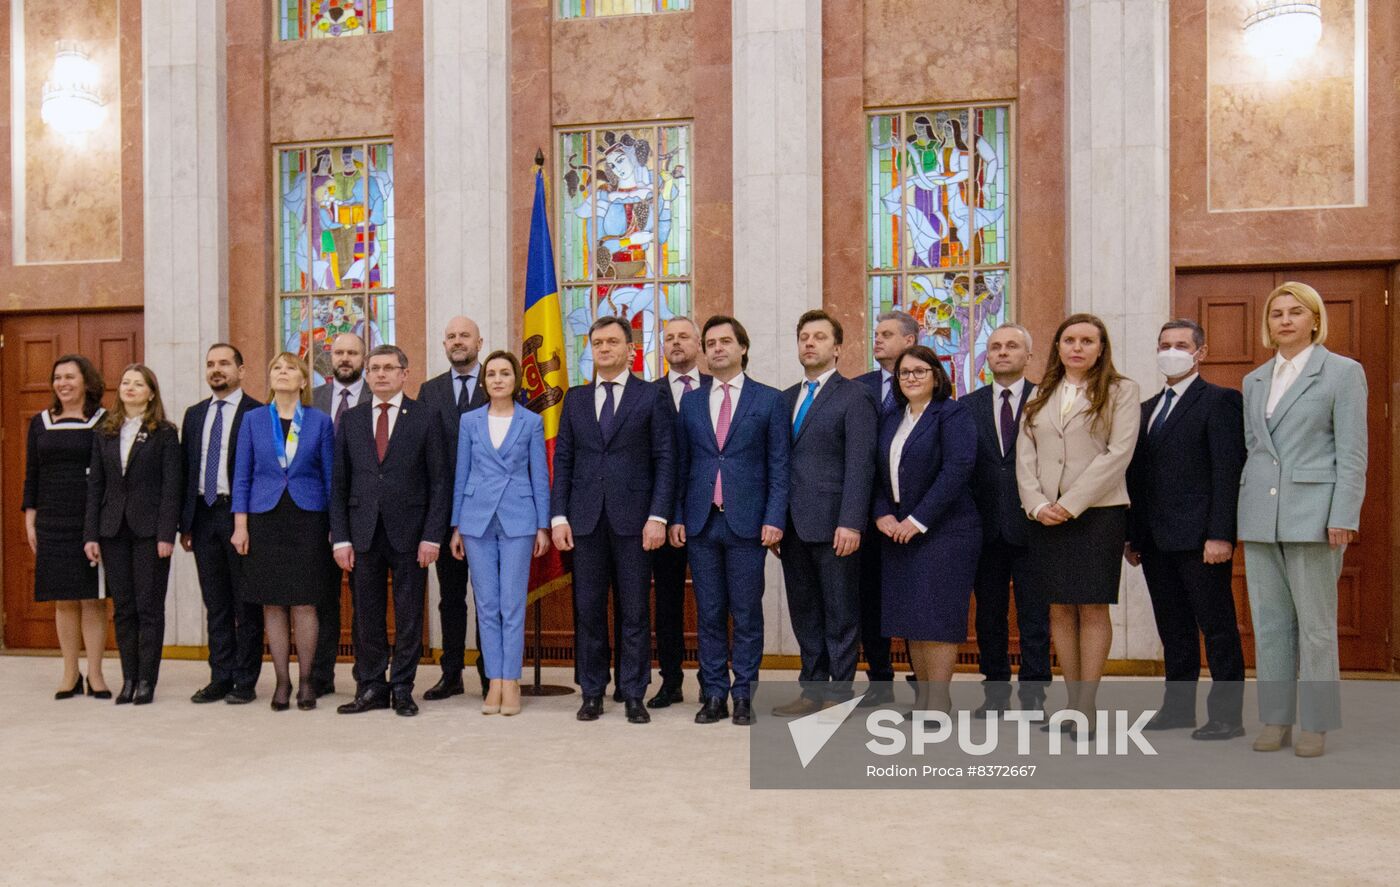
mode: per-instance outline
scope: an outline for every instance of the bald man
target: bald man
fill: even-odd
[[[461,414],[487,404],[488,396],[480,378],[479,361],[482,340],[478,324],[467,316],[455,316],[447,322],[442,344],[451,369],[425,382],[420,389],[418,399],[439,412],[442,425],[441,439],[446,447],[447,476],[454,476]],[[464,693],[462,674],[465,662],[468,568],[467,561],[448,556],[437,558],[436,567],[440,588],[439,612],[442,628],[441,678],[438,683],[424,693],[424,700],[435,701]],[[482,662],[478,656],[477,668],[483,690],[487,685]],[[450,546],[452,527],[448,527],[443,550]]]

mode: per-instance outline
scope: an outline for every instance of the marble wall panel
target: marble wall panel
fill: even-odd
[[[279,143],[382,135],[394,132],[395,116],[407,102],[407,97],[396,92],[396,62],[406,54],[422,59],[422,44],[404,31],[403,15],[411,11],[421,18],[421,8],[416,4],[397,4],[394,32],[354,39],[271,42],[268,54],[269,115],[272,141]]]
[[[551,97],[554,126],[622,120],[646,120],[692,117],[696,98],[690,74],[695,63],[695,14],[669,14],[624,16],[605,20],[591,19],[555,20],[551,30]]]
[[[865,78],[866,105],[875,107],[1004,99],[1016,95],[1018,83],[1018,0],[980,0],[974,4],[965,0],[866,0],[864,4]],[[1035,0],[1035,5],[1058,6],[1057,0]]]

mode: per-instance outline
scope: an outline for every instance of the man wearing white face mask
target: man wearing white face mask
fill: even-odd
[[[1163,390],[1142,404],[1141,432],[1126,478],[1131,502],[1126,560],[1143,567],[1164,652],[1167,689],[1162,706],[1144,729],[1195,728],[1196,684],[1200,673],[1199,636],[1203,634],[1213,687],[1207,701],[1208,722],[1191,736],[1204,740],[1228,739],[1243,735],[1241,708],[1245,671],[1231,586],[1231,568],[1240,477],[1245,458],[1241,393],[1206,382],[1198,373],[1207,351],[1202,328],[1190,319],[1166,322],[1159,334],[1157,363],[1167,382]]]

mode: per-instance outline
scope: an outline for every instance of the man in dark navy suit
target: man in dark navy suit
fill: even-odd
[[[891,640],[881,634],[881,576],[878,537],[873,520],[867,522],[864,539],[871,541],[860,549],[860,624],[861,644],[867,664],[867,679],[878,686],[870,690],[861,705],[866,707],[893,701],[892,688],[888,685],[894,678],[891,656]],[[919,323],[904,311],[893,310],[879,314],[873,340],[873,354],[880,368],[860,376],[857,380],[866,385],[875,400],[880,414],[894,407],[892,370],[895,362],[902,352],[918,342]]]
[[[679,462],[675,520],[670,532],[672,545],[688,544],[699,617],[700,672],[703,703],[695,722],[713,723],[729,715],[728,698],[734,698],[732,722],[743,727],[752,723],[751,684],[757,679],[764,642],[762,601],[766,552],[781,542],[787,515],[790,427],[780,392],[746,377],[749,339],[742,325],[732,317],[716,314],[702,327],[702,338],[712,383],[682,397],[677,432]],[[734,620],[731,646],[726,613]]]
[[[446,472],[439,413],[406,397],[402,391],[408,368],[407,356],[396,346],[384,344],[371,351],[366,370],[373,397],[370,403],[350,409],[343,417],[336,438],[330,518],[334,557],[341,568],[351,572],[354,612],[356,699],[337,708],[339,713],[350,714],[392,707],[397,714],[410,717],[419,711],[411,695],[422,646],[423,599],[428,567],[437,560],[448,520],[452,483]],[[391,665],[386,620],[386,604],[392,575],[395,635]]]
[[[419,400],[437,410],[440,416],[448,477],[454,477],[461,415],[487,403],[489,398],[481,379],[478,358],[482,342],[478,325],[468,317],[457,316],[448,321],[444,332],[443,347],[451,366],[449,370],[425,382],[419,390]],[[463,693],[462,672],[465,665],[465,645],[468,616],[467,597],[469,566],[467,560],[450,557],[438,557],[435,565],[439,584],[439,611],[442,632],[441,679],[423,694],[427,701],[443,700]],[[488,685],[482,659],[478,655],[477,668],[484,694]],[[449,546],[454,528],[449,526],[442,545]]]
[[[1240,477],[1246,457],[1243,429],[1243,401],[1239,392],[1208,383],[1198,373],[1207,351],[1203,329],[1192,320],[1171,320],[1159,332],[1157,361],[1167,387],[1142,405],[1142,424],[1127,478],[1131,503],[1126,560],[1143,568],[1164,652],[1166,684],[1164,703],[1144,729],[1193,728],[1196,724],[1196,688],[1200,671],[1200,639],[1203,635],[1213,685],[1207,700],[1208,722],[1191,734],[1197,740],[1224,740],[1244,735],[1241,710],[1245,669],[1231,583]]]
[[[182,442],[186,466],[185,494],[180,523],[180,545],[194,555],[207,617],[210,682],[190,697],[193,703],[224,701],[235,704],[253,702],[262,660],[263,613],[261,605],[243,599],[241,562],[231,543],[233,521],[230,509],[231,482],[234,473],[238,434],[245,413],[263,404],[243,392],[244,360],[237,347],[218,342],[206,352],[206,381],[213,395],[188,408],[182,422]]]
[[[1049,602],[1028,571],[1027,518],[1021,507],[1016,480],[1016,444],[1022,411],[1035,386],[1023,377],[1032,352],[1030,335],[1022,325],[1007,323],[992,331],[987,344],[987,365],[993,374],[993,382],[962,398],[973,414],[979,436],[971,488],[983,526],[983,541],[974,586],[977,642],[985,698],[975,715],[1007,710],[1011,696],[1008,623],[1010,598],[1014,587],[1020,654],[1018,689],[1020,708],[1033,711],[1043,710],[1046,690],[1052,678],[1050,658]]]
[[[554,544],[562,551],[573,551],[576,673],[583,697],[577,720],[593,721],[601,715],[609,668],[608,589],[614,589],[620,612],[618,687],[623,694],[627,721],[639,724],[651,721],[643,697],[650,678],[650,592],[651,553],[666,542],[667,513],[674,503],[675,455],[670,402],[663,391],[630,374],[633,352],[630,326],[621,318],[603,315],[590,326],[589,335],[596,381],[571,388],[564,400],[554,457],[551,531]]]

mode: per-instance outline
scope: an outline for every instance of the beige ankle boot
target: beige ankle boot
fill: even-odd
[[[1318,757],[1323,755],[1324,747],[1325,733],[1318,733],[1301,730],[1294,746],[1295,755],[1299,757]]]
[[[1265,725],[1253,744],[1253,750],[1261,752],[1270,752],[1277,751],[1289,744],[1291,737],[1291,725]]]

